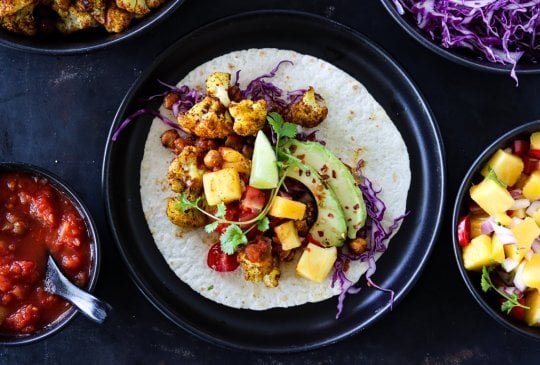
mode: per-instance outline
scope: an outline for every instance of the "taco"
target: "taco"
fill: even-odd
[[[164,100],[168,106],[160,109],[160,117],[153,121],[145,146],[140,175],[141,199],[146,220],[157,247],[170,267],[181,280],[206,298],[231,307],[261,310],[276,307],[286,307],[321,301],[340,294],[340,304],[346,292],[354,292],[353,286],[367,270],[370,276],[375,268],[375,262],[385,250],[389,239],[397,230],[405,213],[410,180],[409,158],[406,146],[399,132],[386,113],[360,82],[324,60],[292,51],[273,49],[250,49],[229,53],[204,63],[187,74]],[[236,155],[229,157],[229,136],[241,136],[244,144],[261,151],[276,132],[269,124],[296,122],[297,138],[282,138],[277,156],[281,188],[279,193],[271,188],[264,190],[264,201],[255,214],[245,219],[253,223],[249,227],[240,225],[247,241],[236,243],[234,261],[241,263],[240,268],[230,272],[216,271],[209,266],[209,250],[215,250],[223,232],[230,228],[224,221],[224,216],[243,203],[250,183],[252,164],[267,165],[268,154],[254,162],[252,151],[243,152],[240,145],[234,152],[248,157],[249,167]],[[194,138],[201,143],[218,143],[206,149],[218,150],[221,165],[240,173],[240,192],[236,192],[228,174],[215,176],[212,182],[229,181],[222,195],[237,195],[231,200],[218,194],[217,200],[202,188],[187,188],[185,180],[175,187],[170,174],[175,161],[184,172],[190,169],[184,165],[198,147],[179,145],[164,149],[161,140],[170,127],[158,120],[175,121],[191,133],[209,138]],[[319,250],[335,255],[328,273],[317,276],[298,268],[307,250],[312,253]],[[309,220],[306,213],[299,217],[286,217],[267,213],[276,206],[276,200],[295,200],[294,194],[308,197],[298,203],[312,211]],[[342,185],[333,186],[327,181],[337,176],[336,171],[324,172],[333,160],[340,161],[354,179],[356,192],[341,191]],[[251,277],[248,247],[258,244],[272,246],[270,268],[255,267]],[[282,225],[297,232],[301,243],[287,256],[275,229]],[[224,103],[241,108],[242,96],[248,95],[250,111],[264,114],[262,123],[252,121],[236,123],[243,118]],[[306,189],[313,194],[305,194],[307,182],[297,177],[308,171],[323,181],[318,187],[326,190],[323,199],[331,199],[320,205],[314,189]],[[206,111],[215,110],[222,118],[217,125],[212,119],[193,123],[190,114],[197,105]],[[316,122],[309,116],[303,120],[301,107],[303,102],[325,110]],[[181,227],[171,222],[174,209],[191,214]],[[368,226],[362,230],[366,217],[360,203],[348,207],[347,199],[354,203],[362,194],[368,206]],[[335,213],[340,215],[341,225],[315,229],[316,224],[325,224]],[[183,100],[166,100],[171,94],[183,95],[192,100],[191,109],[183,108]],[[216,223],[200,215],[193,205],[186,208],[186,204],[195,204],[219,219]],[[355,248],[350,245],[357,237],[364,240],[364,247]],[[309,161],[302,152],[307,149],[318,149]],[[200,173],[206,175],[226,170],[222,167]],[[221,198],[227,202],[226,212],[220,210]],[[328,219],[320,222],[322,206]],[[378,242],[373,241],[373,230],[377,230]],[[267,87],[265,98],[260,92]],[[355,210],[351,217],[346,210]],[[262,254],[256,250],[250,256]],[[337,200],[340,206],[332,206]]]

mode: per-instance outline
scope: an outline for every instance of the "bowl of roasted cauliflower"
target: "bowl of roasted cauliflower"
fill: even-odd
[[[54,54],[87,52],[96,49],[106,47],[138,34],[157,23],[175,10],[185,0],[0,0],[0,44],[13,48],[32,52]]]

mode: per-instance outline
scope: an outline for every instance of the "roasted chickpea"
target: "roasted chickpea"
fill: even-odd
[[[181,138],[183,137],[179,137],[174,140],[174,149],[177,154],[181,152],[186,146],[190,146],[193,145],[193,142],[187,139]]]
[[[218,148],[218,143],[214,140],[212,139],[200,138],[195,141],[195,146],[199,148],[203,151],[205,151],[214,150]]]
[[[235,85],[232,86],[228,88],[228,95],[230,100],[236,102],[240,102],[242,99],[242,94],[240,89],[239,86]]]
[[[363,238],[357,238],[353,240],[348,242],[348,245],[351,251],[356,254],[360,254],[366,251],[367,247],[367,241]]]
[[[165,96],[163,101],[163,105],[166,109],[171,110],[174,104],[179,100],[179,96],[175,93],[171,92],[172,93],[169,93]]]
[[[175,147],[174,143],[177,138],[179,137],[177,131],[176,132],[173,128],[162,133],[160,139],[161,137],[161,142],[163,146],[167,148],[174,149]]]
[[[219,168],[223,163],[223,159],[220,153],[216,150],[212,150],[214,149],[208,151],[204,158],[204,165],[210,169]]]

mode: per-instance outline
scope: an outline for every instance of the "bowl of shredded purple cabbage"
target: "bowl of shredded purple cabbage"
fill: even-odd
[[[506,72],[517,82],[517,73],[540,73],[540,0],[382,0],[383,4],[396,21],[413,37],[421,43],[438,54],[458,63],[479,70]]]

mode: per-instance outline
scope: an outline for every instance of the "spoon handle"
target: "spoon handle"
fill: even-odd
[[[104,322],[107,317],[107,315],[111,308],[109,304],[93,296],[82,290],[67,280],[62,280],[64,285],[64,290],[70,294],[63,297],[74,305],[85,315],[96,322],[100,323]]]

